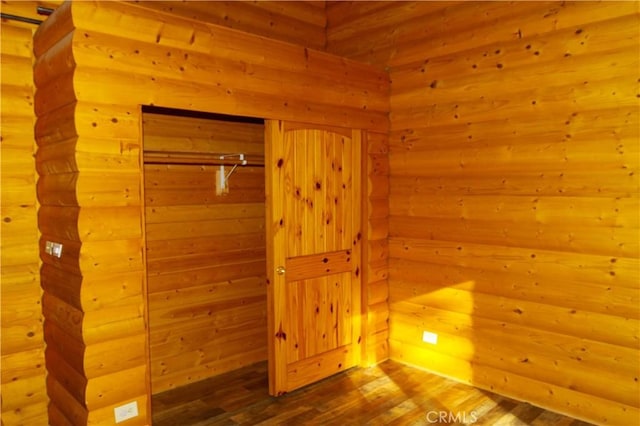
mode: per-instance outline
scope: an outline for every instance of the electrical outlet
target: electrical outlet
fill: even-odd
[[[437,344],[438,336],[436,333],[431,332],[427,331],[423,331],[423,336],[422,338],[423,342],[433,344]]]
[[[119,423],[124,421],[138,416],[138,411],[137,400],[132,402],[128,403],[115,408],[114,409],[115,423]]]

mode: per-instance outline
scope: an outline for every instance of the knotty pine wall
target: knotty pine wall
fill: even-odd
[[[218,165],[146,164],[144,168],[145,222],[152,393],[157,393],[267,359],[266,300],[265,179],[263,166],[239,166],[230,177],[228,193],[216,194],[216,174]],[[143,113],[143,142],[145,151],[218,154],[235,153],[264,157],[264,125],[260,123],[230,122],[215,119]],[[232,168],[225,166],[225,174]]]
[[[637,424],[640,416],[639,285],[639,120],[638,85],[640,25],[638,2],[528,2],[518,3],[328,2],[328,51],[389,68],[391,79],[390,188],[389,248],[390,252],[390,357],[560,412],[597,423]],[[439,334],[437,346],[421,342],[424,329]]]
[[[179,16],[213,24],[236,29],[241,31],[295,44],[319,50],[324,50],[326,43],[326,14],[324,1],[187,1],[140,1],[135,2],[143,7],[173,14]]]
[[[146,357],[147,345],[144,319],[145,273],[143,258],[143,210],[141,160],[141,105],[153,105],[208,112],[299,121],[368,130],[372,148],[388,132],[388,76],[374,67],[290,44],[145,9],[135,5],[115,2],[76,2],[63,4],[40,28],[34,39],[36,59],[35,71],[39,185],[38,194],[42,204],[40,219],[40,231],[65,243],[65,255],[54,267],[42,271],[45,294],[45,337],[48,343],[49,415],[51,424],[82,423],[108,423],[113,421],[113,407],[136,400],[141,414],[131,424],[149,423]]]
[[[389,140],[388,135],[368,132],[367,137],[368,141],[367,152],[363,157],[366,163],[362,169],[367,171],[367,196],[363,207],[367,218],[368,236],[363,247],[363,256],[366,262],[366,267],[362,277],[363,289],[365,293],[366,318],[368,334],[364,343],[365,349],[363,360],[363,365],[373,365],[389,358],[389,286],[388,282],[389,270],[388,219],[389,215]]]
[[[1,419],[3,425],[28,424],[45,424],[47,399],[45,385],[44,342],[42,326],[41,292],[39,274],[40,262],[38,251],[37,203],[35,186],[36,174],[33,156],[35,151],[33,104],[32,40],[34,25],[2,20],[1,26],[0,59],[2,66],[0,91],[2,96],[0,111],[1,133],[1,207],[2,211],[1,234],[1,275],[0,279],[1,321]],[[2,12],[36,18],[34,1],[21,4],[2,4]]]

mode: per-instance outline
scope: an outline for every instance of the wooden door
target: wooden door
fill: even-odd
[[[266,130],[267,254],[269,354],[269,378],[271,395],[279,395],[357,365],[360,361],[361,311],[360,301],[361,245],[361,130],[330,128],[280,121],[267,121]]]

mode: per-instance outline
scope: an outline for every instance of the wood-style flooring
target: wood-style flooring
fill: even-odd
[[[267,365],[261,363],[206,380],[155,395],[152,400],[153,426],[266,425],[424,425],[436,424],[519,425],[586,426],[586,423],[488,392],[484,391],[391,361],[387,361],[375,367],[353,369],[277,398],[268,396]]]

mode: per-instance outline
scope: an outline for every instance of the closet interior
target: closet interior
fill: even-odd
[[[151,387],[153,395],[267,359],[267,307],[266,303],[264,129],[263,120],[145,107],[143,114],[145,233]]]

